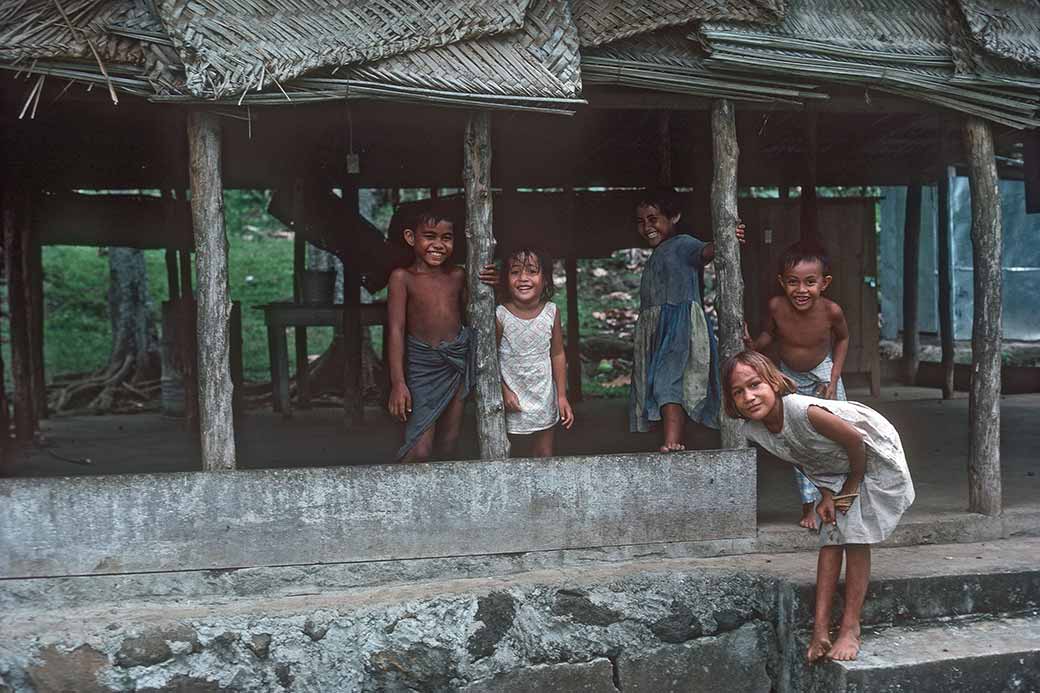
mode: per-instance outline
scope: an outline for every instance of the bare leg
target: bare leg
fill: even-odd
[[[686,413],[680,404],[664,404],[661,409],[664,433],[664,440],[659,452],[672,452],[685,450],[684,440],[685,434]]]
[[[833,660],[855,660],[860,647],[860,617],[869,583],[870,565],[871,561],[870,546],[866,544],[850,544],[845,547],[847,558],[845,584],[845,604],[838,635],[828,655]]]
[[[813,633],[807,652],[807,659],[811,664],[821,658],[831,647],[829,632],[832,606],[841,570],[844,550],[844,546],[825,546],[820,549],[818,561]]]
[[[436,424],[428,428],[419,438],[415,444],[401,460],[401,462],[409,463],[418,462],[425,462],[429,460],[433,453]]]
[[[455,455],[457,445],[460,434],[464,410],[464,398],[461,393],[461,383],[458,391],[437,420],[436,426],[437,432],[437,446],[438,456],[442,459],[449,459]]]
[[[555,428],[551,428],[537,432],[531,435],[531,453],[532,457],[550,457],[554,455]]]

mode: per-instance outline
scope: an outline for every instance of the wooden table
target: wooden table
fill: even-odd
[[[290,327],[303,328],[314,326],[332,326],[336,333],[342,333],[344,310],[343,304],[301,304],[289,302],[276,302],[257,307],[263,311],[267,329],[273,394],[273,410],[287,417],[291,415],[291,407],[289,395],[289,378],[288,349],[286,329]],[[387,320],[386,302],[360,304],[361,326],[386,325]],[[297,379],[302,375],[298,371]]]

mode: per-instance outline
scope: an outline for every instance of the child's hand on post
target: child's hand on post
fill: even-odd
[[[749,333],[747,322],[745,321],[743,324],[743,333],[742,338],[743,344],[745,349],[752,349],[754,343]]]
[[[498,286],[499,280],[499,273],[496,265],[492,263],[484,266],[479,272],[478,275],[481,283],[494,287]]]
[[[516,413],[521,412],[521,409],[518,397],[509,387],[503,384],[502,388],[503,394],[503,404],[506,411]]]
[[[565,396],[558,397],[558,404],[561,423],[565,429],[570,429],[574,420],[573,410],[568,400]]]
[[[410,391],[405,384],[400,383],[392,386],[388,407],[390,414],[395,418],[402,422],[406,422],[409,414],[412,412],[412,400]]]
[[[746,228],[745,224],[738,222],[735,232],[738,241],[741,245],[745,244],[746,240],[745,236]]]

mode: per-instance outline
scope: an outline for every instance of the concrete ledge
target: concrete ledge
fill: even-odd
[[[3,480],[0,484],[0,578],[132,573],[465,556],[677,542],[696,542],[755,537],[755,453],[751,450],[689,452],[665,456],[649,454],[334,468]]]

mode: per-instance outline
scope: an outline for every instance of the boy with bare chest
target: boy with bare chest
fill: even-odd
[[[774,297],[769,301],[769,315],[767,327],[754,341],[745,333],[745,346],[760,352],[765,350],[775,341],[779,349],[781,371],[796,383],[799,394],[829,399],[846,400],[841,375],[849,345],[849,333],[844,314],[839,304],[822,295],[832,281],[828,258],[822,248],[799,242],[789,247],[781,258],[778,279],[785,295]],[[819,492],[805,476],[795,469],[795,476],[802,502],[801,526],[812,529],[817,527],[815,505],[819,498]]]
[[[465,271],[451,264],[454,242],[453,222],[430,208],[419,213],[404,231],[404,238],[415,254],[410,266],[394,270],[389,279],[387,345],[391,391],[388,407],[391,415],[406,424],[405,442],[396,455],[397,461],[418,462],[429,460],[435,450],[442,456],[450,456],[454,451],[461,427],[464,401],[472,386],[471,330],[462,324],[462,306],[465,290]],[[497,271],[490,265],[481,272],[481,280],[494,285],[498,281]]]

